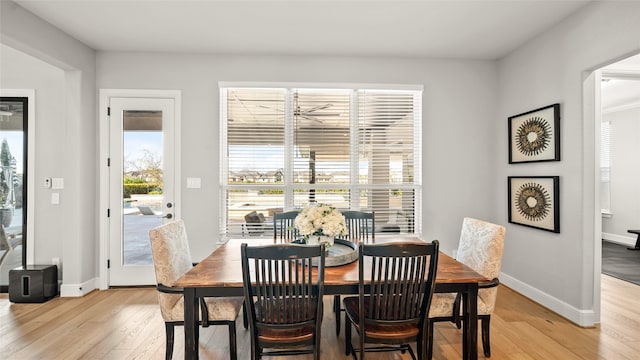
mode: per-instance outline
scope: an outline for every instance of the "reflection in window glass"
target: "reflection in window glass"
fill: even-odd
[[[23,265],[23,217],[27,215],[24,209],[26,202],[24,196],[25,192],[24,183],[25,185],[24,172],[26,165],[25,139],[24,124],[27,118],[27,98],[2,97],[0,104],[0,222],[1,226],[0,231],[0,287],[4,290],[8,285],[8,271],[12,269]]]

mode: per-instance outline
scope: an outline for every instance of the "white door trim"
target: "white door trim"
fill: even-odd
[[[99,138],[100,143],[99,168],[99,210],[99,287],[102,291],[109,288],[109,279],[108,263],[109,255],[109,220],[107,216],[107,210],[109,206],[109,174],[107,163],[109,156],[109,121],[107,110],[111,98],[117,97],[124,98],[128,97],[149,98],[169,98],[174,100],[174,125],[175,163],[174,180],[175,188],[174,203],[181,204],[181,174],[180,170],[181,148],[181,90],[156,90],[134,89],[99,89]],[[181,219],[180,206],[176,206],[174,213],[176,219]]]
[[[35,176],[35,157],[36,153],[35,130],[36,126],[35,121],[35,89],[0,89],[0,96],[7,97],[27,97],[28,99],[27,140],[28,144],[27,155],[27,213],[22,215],[27,217],[26,240],[26,261],[27,265],[33,265],[35,262],[35,245],[34,241],[35,227],[35,184],[37,180]]]
[[[583,81],[583,151],[585,155],[583,159],[583,230],[585,240],[584,247],[589,251],[585,251],[585,257],[591,255],[593,261],[592,274],[586,274],[582,281],[592,281],[593,286],[592,301],[592,309],[587,309],[591,312],[589,317],[582,322],[576,322],[582,326],[591,326],[601,322],[601,272],[602,250],[602,227],[600,173],[600,137],[601,115],[601,71],[597,70],[586,75]]]

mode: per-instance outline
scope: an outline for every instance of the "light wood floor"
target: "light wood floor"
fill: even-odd
[[[92,292],[83,298],[56,298],[42,304],[14,304],[9,302],[6,294],[0,294],[0,359],[164,359],[164,327],[156,301],[155,289],[148,288],[134,288]],[[594,328],[580,328],[504,286],[500,286],[497,308],[492,318],[492,359],[639,359],[640,349],[640,287],[606,276],[602,276],[602,324]],[[461,332],[449,323],[440,323],[436,325],[434,359],[461,359]],[[228,359],[227,327],[216,327],[201,330],[200,349],[201,359]],[[325,311],[322,338],[322,359],[348,359],[344,355],[344,331],[337,339],[334,332],[334,321],[330,311]],[[250,355],[248,334],[239,318],[237,325],[239,359],[248,359]],[[379,354],[372,353],[367,359],[410,359],[408,354],[391,353]],[[179,327],[176,332],[175,359],[183,358],[183,332]],[[324,308],[331,309],[328,296]],[[311,359],[302,355],[299,359]],[[480,344],[480,358],[483,358]]]

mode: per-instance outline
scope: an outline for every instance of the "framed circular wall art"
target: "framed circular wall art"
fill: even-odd
[[[554,104],[517,115],[508,118],[509,146],[509,164],[517,163],[549,161],[560,161],[560,125],[559,104]]]
[[[559,176],[534,176],[526,177],[508,176],[508,221],[511,223],[532,227],[557,233],[560,233],[559,222]]]

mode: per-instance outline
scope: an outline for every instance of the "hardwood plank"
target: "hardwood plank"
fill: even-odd
[[[56,298],[41,304],[11,304],[6,294],[0,294],[0,359],[164,359],[164,327],[159,311],[155,288],[119,288],[105,291],[95,291],[81,298]],[[608,276],[602,275],[602,323],[592,328],[582,328],[504,286],[500,285],[496,310],[492,318],[492,359],[522,360],[573,359],[636,359],[640,349],[640,313],[637,309],[637,301],[640,297],[640,287]],[[436,323],[435,328],[434,359],[461,359],[461,330],[449,323]],[[227,328],[222,325],[201,329],[200,344],[200,359],[229,359]],[[331,309],[332,295],[325,298],[325,316],[322,328],[322,359],[349,359],[344,354],[344,331],[336,339]],[[237,323],[238,349],[239,360],[250,358],[249,335],[239,318]],[[410,359],[409,354],[391,353],[371,353],[366,357],[373,360]],[[182,327],[177,327],[174,358],[182,359],[184,342]],[[296,359],[311,359],[311,356],[301,356]],[[292,357],[273,357],[278,360]],[[480,349],[479,358],[484,358]]]

